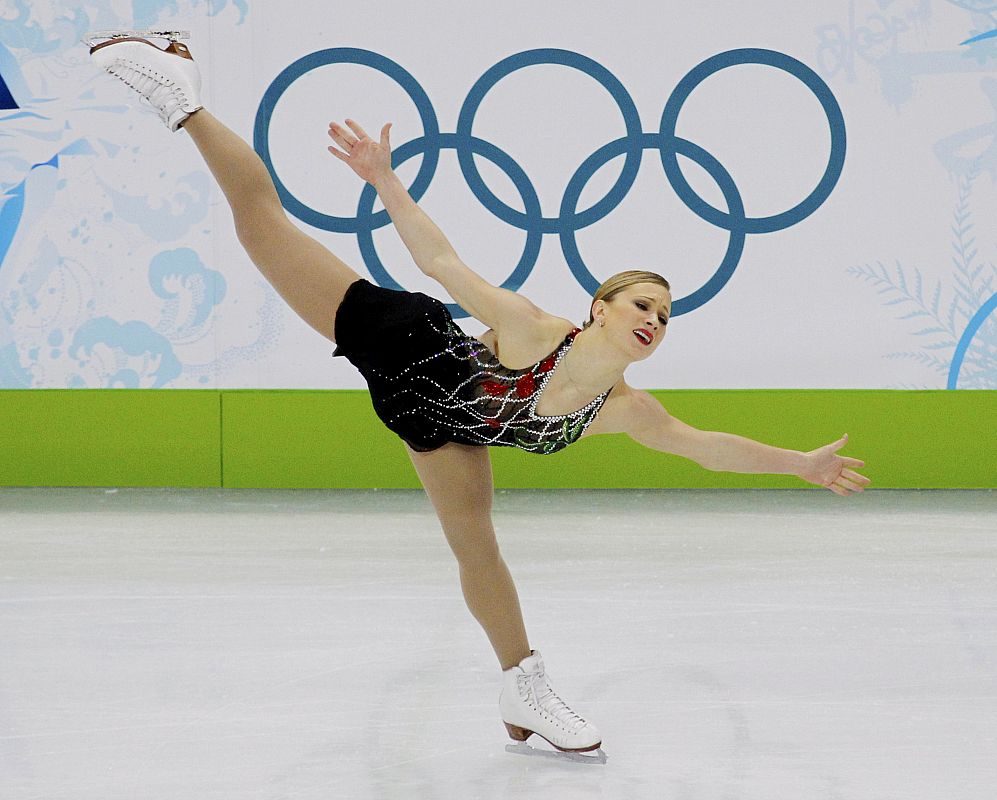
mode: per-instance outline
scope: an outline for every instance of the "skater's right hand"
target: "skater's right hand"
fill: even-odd
[[[334,122],[330,123],[328,134],[340,147],[328,146],[329,152],[347,164],[359,177],[375,186],[381,177],[391,173],[391,152],[389,134],[391,123],[384,124],[379,142],[374,142],[354,120],[345,119],[349,131]]]

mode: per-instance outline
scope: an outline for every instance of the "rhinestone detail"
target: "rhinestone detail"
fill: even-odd
[[[397,369],[386,370],[369,366],[363,371],[371,386],[375,409],[387,426],[407,440],[413,427],[435,437],[470,445],[511,446],[538,454],[554,453],[578,440],[595,418],[609,394],[608,389],[577,410],[559,415],[537,415],[536,409],[543,392],[580,330],[571,331],[554,352],[531,367],[517,370],[506,368],[489,348],[458,328],[447,313],[442,317],[426,312],[424,323],[411,326],[404,336],[430,339],[443,345],[424,357]]]

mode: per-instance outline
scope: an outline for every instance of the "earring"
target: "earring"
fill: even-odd
[[[605,320],[601,318],[600,317],[599,323],[600,327],[604,327],[605,323]]]

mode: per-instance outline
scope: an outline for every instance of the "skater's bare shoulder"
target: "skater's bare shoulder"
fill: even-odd
[[[510,369],[523,369],[533,365],[553,352],[576,326],[570,321],[544,312],[525,297],[508,292],[524,302],[513,301],[511,310],[516,314],[500,329],[493,327],[476,337],[494,353],[502,365]]]

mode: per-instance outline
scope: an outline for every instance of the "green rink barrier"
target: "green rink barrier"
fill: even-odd
[[[384,428],[374,414],[365,390],[9,390],[0,393],[0,486],[157,486],[254,488],[415,488],[420,485],[400,440]],[[997,391],[825,390],[661,390],[652,392],[674,416],[695,427],[737,434],[780,447],[809,451],[849,434],[850,442],[841,453],[865,460],[873,488],[997,488]],[[711,472],[688,460],[644,448],[623,435],[590,437],[552,456],[537,456],[510,448],[491,448],[496,484],[500,488],[801,488],[808,485],[794,477]]]
[[[152,486],[207,487],[221,485],[220,452],[220,397],[218,391],[116,390],[0,390],[0,486]]]
[[[224,486],[244,488],[417,488],[421,486],[400,439],[384,427],[374,413],[367,390],[297,391],[247,391],[224,391],[222,401],[223,419]]]

